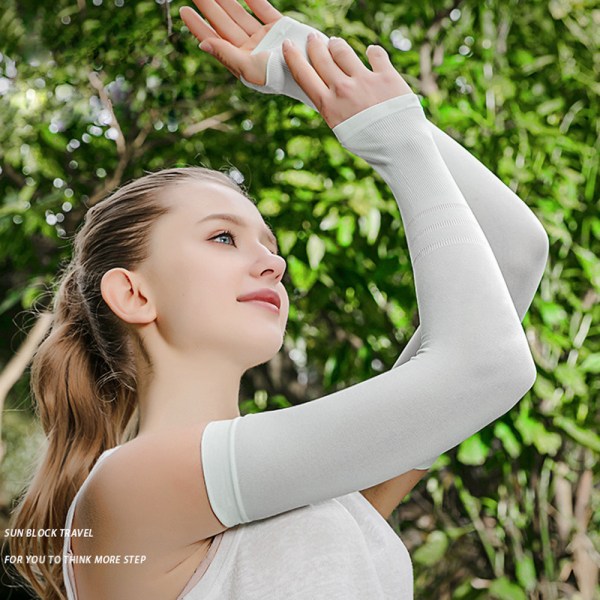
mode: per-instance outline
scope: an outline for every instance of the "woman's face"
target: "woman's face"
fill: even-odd
[[[282,347],[289,311],[289,298],[281,280],[286,267],[286,261],[277,254],[277,243],[255,205],[236,190],[217,183],[191,181],[170,187],[165,193],[165,200],[173,206],[171,212],[160,217],[152,231],[149,257],[140,270],[150,282],[157,314],[155,323],[165,343],[182,353],[214,356],[216,352],[246,370],[271,359]],[[276,311],[257,302],[242,302],[237,298],[264,288],[274,291],[279,297],[281,307]],[[223,212],[241,221],[243,225],[210,216]]]

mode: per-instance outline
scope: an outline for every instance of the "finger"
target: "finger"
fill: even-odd
[[[319,75],[297,47],[284,41],[282,48],[284,58],[293,77],[316,107],[321,106],[323,96],[327,94],[329,90]]]
[[[374,72],[382,72],[391,69],[395,70],[387,52],[382,46],[376,45],[371,45],[367,47],[366,52],[369,62],[372,67]]]
[[[321,38],[309,36],[307,40],[307,54],[314,69],[322,80],[329,88],[332,81],[335,77],[339,77],[340,73],[340,69],[335,62],[328,46]]]
[[[228,13],[232,20],[238,24],[247,34],[248,36],[252,35],[262,27],[262,24],[254,17],[247,12],[239,3],[234,0],[216,0],[221,7]]]
[[[266,0],[245,0],[251,11],[265,24],[274,22],[283,17],[283,14],[276,9]]]
[[[237,24],[221,6],[212,0],[192,0],[204,17],[210,24],[220,37],[239,47],[247,41],[249,37],[247,33]]]
[[[202,18],[197,12],[188,6],[185,6],[180,8],[179,14],[192,34],[201,42],[210,37],[214,37],[218,38],[220,37]]]
[[[329,51],[338,67],[349,76],[354,76],[368,70],[347,41],[341,38],[331,37],[329,45]]]

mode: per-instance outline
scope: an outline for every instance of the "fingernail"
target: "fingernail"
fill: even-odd
[[[338,37],[332,36],[329,39],[329,43],[337,43],[341,41],[342,41],[342,39]]]
[[[212,45],[208,42],[207,41],[203,41],[199,46],[202,50],[208,53],[213,53],[213,49]]]
[[[314,32],[310,32],[308,36],[308,40],[311,40],[316,39],[317,36],[316,35]]]
[[[283,41],[283,42],[282,46],[287,49],[293,47],[294,45],[292,41],[287,38],[286,37]]]

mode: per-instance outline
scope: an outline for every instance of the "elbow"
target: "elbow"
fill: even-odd
[[[502,340],[497,340],[493,349],[483,359],[480,352],[480,358],[472,363],[473,369],[471,376],[476,385],[481,386],[480,392],[486,396],[493,395],[504,408],[503,415],[514,406],[533,386],[537,377],[537,368],[523,329],[519,329],[514,335],[508,336]]]
[[[549,255],[549,239],[540,223],[536,221],[537,227],[529,236],[513,249],[511,258],[502,264],[502,271],[508,287],[520,321],[524,318],[539,287],[545,271]]]
[[[532,252],[534,262],[542,272],[544,271],[549,257],[549,249],[550,245],[549,236],[539,221],[537,221],[538,225],[537,233],[534,240],[532,242],[533,251]]]
[[[527,237],[523,239],[516,254],[511,262],[512,263],[511,272],[514,272],[517,278],[524,285],[535,285],[536,290],[541,280],[548,261],[550,244],[548,235],[539,220],[533,218],[531,227],[528,231]]]
[[[523,243],[533,261],[537,264],[542,263],[545,267],[549,254],[549,237],[542,223],[535,213],[531,208],[527,207],[525,212],[528,213],[521,218],[516,226],[518,233],[518,237]]]
[[[526,337],[524,332],[522,332],[521,340],[519,344],[515,344],[514,354],[509,362],[505,374],[507,379],[513,381],[513,396],[514,400],[510,407],[511,408],[533,387],[537,377],[537,367]]]

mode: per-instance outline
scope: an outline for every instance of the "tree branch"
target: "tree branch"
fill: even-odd
[[[234,115],[237,111],[227,111],[204,119],[198,123],[190,125],[183,130],[182,135],[185,137],[190,137],[208,128],[218,129],[222,131],[230,131],[233,127],[223,124],[223,121],[225,121]]]
[[[25,339],[17,351],[8,362],[0,374],[0,464],[5,456],[4,444],[2,442],[1,430],[3,409],[4,404],[10,390],[20,378],[30,362],[39,345],[44,338],[53,321],[54,315],[50,312],[42,312],[34,325],[29,331]]]
[[[111,115],[111,126],[115,128],[118,134],[116,141],[117,149],[120,156],[126,153],[126,141],[114,111],[112,103],[104,85],[97,73],[94,71],[88,73],[88,77],[93,87],[97,90],[101,100]]]
[[[172,34],[172,21],[169,8],[169,0],[163,0],[163,4],[167,26],[167,37],[170,38]]]

